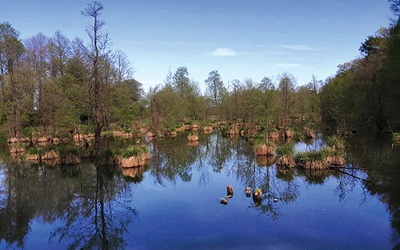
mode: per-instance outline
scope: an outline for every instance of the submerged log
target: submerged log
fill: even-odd
[[[226,198],[221,198],[220,203],[224,205],[226,205],[228,203],[228,199]]]
[[[250,197],[251,195],[251,187],[246,187],[245,191],[246,197]]]
[[[232,197],[234,193],[233,187],[230,185],[228,185],[227,188],[227,196],[231,196]]]
[[[255,189],[253,193],[253,202],[254,202],[256,206],[260,206],[262,203],[262,191],[259,189]]]

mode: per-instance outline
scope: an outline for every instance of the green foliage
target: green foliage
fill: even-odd
[[[113,164],[110,162],[113,162],[116,156],[115,152],[111,149],[102,149],[99,154],[96,158],[96,161],[97,159],[99,165],[104,165]]]
[[[145,154],[149,152],[149,148],[147,146],[143,145],[132,145],[134,146],[129,146],[129,147],[125,149],[120,153],[122,157],[127,158],[134,156],[139,156]]]
[[[290,143],[284,143],[284,144],[276,148],[276,153],[278,157],[283,156],[293,156],[295,151],[294,149],[294,145]]]
[[[333,135],[335,136],[331,136],[326,139],[327,145],[332,148],[334,148],[340,150],[344,149],[344,139],[340,137]]]
[[[295,157],[296,157],[297,161],[301,162],[320,161],[324,160],[327,155],[326,154],[327,152],[323,150],[319,150],[317,151],[312,151],[298,152]]]
[[[42,155],[44,154],[46,150],[42,147],[36,147],[32,146],[34,147],[29,147],[27,151],[27,154],[32,155],[39,154],[37,155]]]
[[[69,155],[77,156],[79,157],[81,156],[81,152],[79,148],[76,146],[72,144],[70,144],[63,146],[59,147],[59,150],[60,158],[64,158]]]

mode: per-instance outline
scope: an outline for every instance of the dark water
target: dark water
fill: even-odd
[[[218,134],[207,136],[203,135],[198,146],[188,146],[185,136],[151,142],[152,160],[147,167],[123,171],[117,168],[105,167],[96,167],[91,163],[84,163],[78,166],[39,166],[21,162],[17,163],[4,156],[0,171],[0,249],[19,249],[178,249],[392,249],[399,246],[400,218],[400,146],[392,145],[391,140],[379,140],[356,137],[348,140],[346,154],[348,163],[343,171],[327,170],[322,171],[280,170],[268,158],[261,159],[254,156],[251,146],[246,140],[225,138]],[[263,189],[262,205],[256,205],[250,197],[245,197],[246,186]],[[323,139],[317,139],[312,144],[296,143],[296,151],[317,149],[324,144]],[[227,205],[220,204],[220,199],[226,196],[226,185],[232,185],[235,192]]]

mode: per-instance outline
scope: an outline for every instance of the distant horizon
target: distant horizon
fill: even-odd
[[[100,18],[106,22],[104,30],[108,32],[112,43],[111,49],[124,51],[136,73],[132,76],[142,84],[145,91],[152,87],[163,83],[170,70],[173,74],[180,65],[187,67],[190,78],[197,82],[203,93],[205,89],[205,80],[211,71],[218,70],[225,85],[235,79],[242,81],[247,78],[259,83],[263,77],[272,78],[275,83],[278,76],[286,72],[292,74],[297,80],[297,87],[311,82],[313,74],[319,80],[324,80],[337,72],[337,65],[354,60],[360,56],[358,49],[363,41],[382,27],[388,27],[391,15],[388,2],[368,0],[361,3],[354,0],[329,2],[312,0],[301,2],[287,0],[281,1],[254,1],[250,3],[237,0],[205,1],[190,3],[184,0],[176,0],[165,2],[160,0],[150,1],[137,0],[133,2],[123,1],[115,3],[110,0],[100,1],[105,6]],[[0,14],[3,22],[9,22],[20,34],[22,42],[40,32],[51,38],[58,29],[70,40],[78,37],[89,43],[85,28],[93,20],[80,14],[90,1],[84,2],[76,0],[61,3],[48,0],[42,1],[6,1],[1,4]]]

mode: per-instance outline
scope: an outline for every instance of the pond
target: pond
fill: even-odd
[[[399,246],[400,216],[400,147],[387,140],[354,136],[346,141],[346,155],[347,163],[343,169],[306,171],[300,169],[286,170],[277,168],[271,158],[259,158],[254,155],[252,145],[242,138],[227,138],[217,133],[201,136],[199,145],[188,145],[185,136],[149,141],[152,157],[148,166],[123,170],[112,167],[96,167],[93,163],[85,162],[75,166],[54,166],[32,165],[23,161],[15,162],[3,153],[0,173],[0,249],[6,249],[228,249],[391,249]],[[297,151],[316,150],[325,144],[321,136],[309,144],[301,142],[295,145]],[[247,187],[262,189],[263,196],[261,204],[255,202],[244,193]],[[232,185],[234,193],[226,205],[219,203],[227,194],[227,185]],[[3,145],[4,153],[7,146]]]

